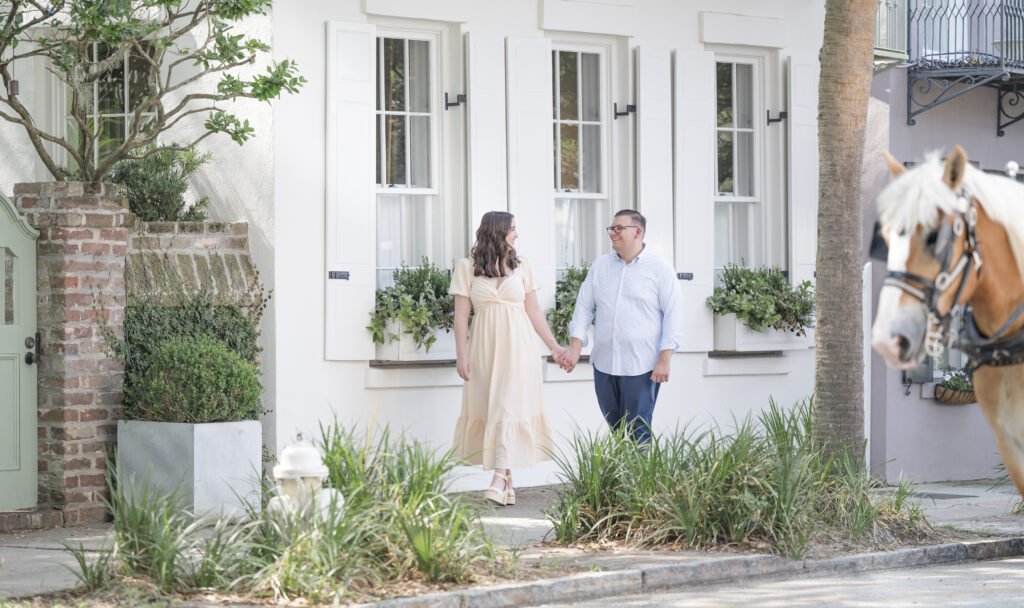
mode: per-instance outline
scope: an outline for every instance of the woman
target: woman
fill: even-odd
[[[534,332],[540,336],[557,360],[564,352],[555,339],[539,306],[536,295],[537,286],[529,263],[516,255],[514,244],[518,237],[514,218],[510,213],[493,211],[485,214],[477,231],[471,259],[460,260],[456,266],[450,290],[455,298],[455,332],[458,374],[464,381],[461,415],[457,421],[454,440],[458,453],[473,464],[482,464],[485,470],[494,469],[494,476],[485,496],[496,504],[509,505],[516,503],[510,468],[534,465],[537,461],[550,459],[551,441],[542,408],[542,369]],[[471,330],[469,324],[470,307],[475,312]]]

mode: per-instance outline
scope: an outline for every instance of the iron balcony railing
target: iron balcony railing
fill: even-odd
[[[917,70],[952,70],[957,71],[985,69],[1024,70],[1024,0],[910,0],[908,27],[910,67]]]
[[[878,0],[876,18],[876,32],[874,45],[876,57],[886,57],[896,59],[905,59],[907,55],[907,0]]]

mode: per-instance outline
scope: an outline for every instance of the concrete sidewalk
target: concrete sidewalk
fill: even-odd
[[[583,574],[381,602],[381,606],[448,605],[464,607],[476,605],[525,605],[558,599],[576,600],[692,584],[738,580],[754,576],[792,576],[883,568],[891,568],[1020,554],[1024,552],[1024,516],[1010,513],[1020,499],[1012,484],[993,489],[993,482],[984,480],[975,482],[920,484],[915,497],[933,525],[994,537],[991,541],[952,543],[931,547],[799,562],[773,556],[707,552],[629,551],[586,552],[538,545],[552,529],[543,512],[555,501],[555,491],[549,487],[519,489],[516,505],[499,508],[482,519],[487,530],[500,545],[516,549],[521,562],[542,572],[548,567],[553,575],[568,568],[590,570]],[[74,566],[74,558],[63,549],[62,542],[83,543],[86,548],[98,548],[109,533],[110,525],[0,534],[0,599],[72,588],[78,581],[65,566]]]

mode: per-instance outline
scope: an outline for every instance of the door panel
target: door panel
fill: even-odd
[[[26,346],[26,338],[35,337],[37,324],[36,311],[36,233],[16,211],[9,200],[0,195],[0,510],[31,508],[37,504],[37,381],[36,364],[26,361],[25,353],[35,350]]]

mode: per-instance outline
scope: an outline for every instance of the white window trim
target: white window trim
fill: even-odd
[[[777,49],[718,45],[708,45],[707,50],[714,52],[714,62],[746,63],[755,65],[753,93],[755,98],[752,110],[755,139],[754,145],[757,155],[754,197],[722,197],[717,192],[717,152],[715,156],[713,179],[714,202],[753,202],[759,209],[760,242],[756,245],[760,264],[777,266],[784,270],[790,270],[787,218],[789,203],[785,188],[788,157],[786,146],[786,130],[777,123],[768,128],[765,119],[765,110],[783,107],[783,84]],[[713,118],[715,133],[712,150],[717,151],[717,119]],[[717,112],[717,104],[713,104],[712,112]]]
[[[598,87],[600,102],[600,122],[579,120],[569,121],[580,125],[587,124],[600,124],[602,128],[600,147],[601,159],[600,166],[601,178],[598,192],[584,192],[554,188],[555,198],[594,199],[612,199],[611,195],[614,179],[610,157],[612,146],[611,138],[613,129],[611,113],[612,49],[612,43],[593,43],[552,41],[552,50],[561,52],[596,53],[599,57],[599,70],[600,82]],[[559,92],[559,81],[555,76],[553,86],[554,95],[557,99]],[[556,183],[560,181],[560,158],[556,158],[559,169],[555,174]],[[581,90],[582,72],[578,72],[578,90]],[[563,122],[552,116],[552,124],[557,125]],[[580,132],[582,138],[582,128]]]
[[[376,183],[376,193],[381,194],[419,194],[440,195],[444,189],[441,184],[439,165],[447,159],[443,159],[444,149],[441,135],[444,131],[440,124],[444,119],[443,85],[441,67],[444,30],[378,26],[376,38],[397,38],[430,42],[430,61],[431,109],[430,113],[398,112],[391,112],[375,109],[374,116],[376,122],[378,114],[419,115],[431,115],[431,147],[430,182],[432,186],[428,188],[422,188],[399,186],[382,186]],[[406,171],[409,172],[409,149],[406,145]],[[380,87],[379,64],[374,67],[377,74],[377,86]],[[404,61],[408,68],[408,50]],[[375,123],[375,132],[380,127]],[[381,157],[380,162],[385,162]]]

